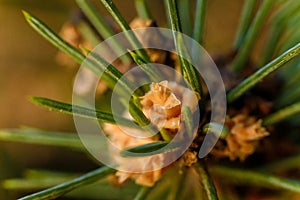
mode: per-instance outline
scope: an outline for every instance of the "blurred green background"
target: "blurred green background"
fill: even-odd
[[[76,67],[70,68],[61,66],[55,61],[56,49],[31,29],[24,19],[21,10],[27,10],[44,21],[52,28],[58,32],[64,23],[69,19],[72,12],[77,9],[74,1],[68,0],[0,0],[0,36],[1,40],[0,53],[0,129],[9,128],[17,128],[23,126],[34,127],[47,130],[58,131],[75,132],[72,117],[57,113],[47,111],[32,104],[27,100],[28,96],[41,96],[68,102],[71,100],[73,78],[76,73]],[[39,168],[59,170],[66,170],[74,172],[95,168],[95,164],[86,155],[69,151],[59,148],[54,148],[10,142],[0,142],[0,179],[16,177],[21,176],[22,171],[26,168]],[[230,51],[243,1],[239,0],[210,0],[208,3],[205,32],[205,48],[213,55]],[[119,8],[128,20],[132,19],[136,14],[132,0],[114,0]],[[149,0],[151,11],[155,11],[154,15],[160,25],[165,26],[165,15],[161,0]],[[13,199],[18,195],[7,191],[0,191],[0,199]],[[103,8],[99,6],[102,13],[106,13]]]

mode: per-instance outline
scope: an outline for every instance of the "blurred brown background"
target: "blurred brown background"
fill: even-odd
[[[17,128],[21,126],[35,127],[46,130],[74,132],[72,117],[57,113],[50,112],[32,104],[27,100],[28,96],[41,96],[68,102],[71,102],[72,86],[72,82],[73,78],[76,73],[76,68],[68,68],[60,66],[56,63],[55,58],[57,50],[31,29],[24,19],[21,10],[27,10],[44,21],[52,28],[56,31],[59,31],[64,22],[68,20],[71,12],[76,9],[75,2],[70,0],[0,0],[0,36],[1,40],[0,51],[0,129],[9,128]],[[0,179],[17,176],[21,174],[22,169],[29,167],[34,168],[76,169],[81,169],[80,163],[88,162],[87,156],[72,152],[66,152],[58,148],[48,148],[41,146],[7,142],[0,142]],[[206,24],[205,47],[212,54],[227,52],[230,50],[243,1],[239,0],[223,1],[225,0],[209,0],[208,7]],[[165,22],[165,16],[163,8],[162,0],[149,0],[150,7],[159,24],[164,26]],[[132,0],[115,0],[122,13],[130,20],[135,16],[134,4]],[[100,5],[101,12],[106,13]],[[92,168],[92,164],[86,164]],[[194,4],[194,0],[190,1]]]

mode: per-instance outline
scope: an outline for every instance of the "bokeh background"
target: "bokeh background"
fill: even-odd
[[[64,23],[70,19],[71,13],[77,9],[74,1],[68,0],[0,0],[0,125],[0,129],[25,127],[35,127],[41,129],[53,131],[75,132],[73,124],[72,117],[48,111],[34,105],[27,100],[29,96],[41,96],[68,102],[71,102],[72,84],[77,68],[60,66],[55,59],[58,50],[33,31],[25,21],[21,12],[23,10],[29,11],[44,21],[52,28],[58,32]],[[40,168],[57,170],[84,171],[95,168],[97,164],[93,163],[86,154],[67,151],[59,148],[0,141],[0,179],[16,177],[21,176],[24,169],[29,168]],[[222,0],[210,0],[208,3],[205,32],[205,48],[213,55],[221,54],[230,50],[239,18],[243,1],[237,0],[226,1]],[[162,0],[150,0],[149,4],[159,25],[166,26]],[[133,19],[136,14],[132,0],[114,0],[119,8],[128,20]],[[15,194],[9,191],[0,191],[0,199],[15,199],[20,193]],[[106,13],[98,1],[100,12]]]

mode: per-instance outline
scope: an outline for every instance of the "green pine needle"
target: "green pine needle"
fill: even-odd
[[[284,120],[286,120],[292,116],[293,116],[300,113],[300,102],[297,102],[278,111],[270,115],[265,118],[264,117],[263,123],[265,126],[272,125],[276,123],[280,122]]]
[[[4,141],[13,142],[18,142],[31,144],[44,145],[59,147],[62,147],[74,150],[83,151],[85,150],[80,140],[77,135],[78,134],[64,133],[52,132],[44,131],[36,129],[31,129],[25,128],[27,129],[12,129],[0,130],[0,140]]]
[[[98,45],[100,43],[100,39],[99,37],[94,31],[88,23],[83,20],[81,20],[78,24],[77,26],[80,34],[81,34],[84,40],[89,41],[90,44],[94,46]]]
[[[48,176],[47,178],[41,179],[42,178],[36,179],[32,179],[26,180],[28,179],[9,179],[2,182],[2,187],[6,189],[7,190],[28,191],[33,191],[40,190],[54,186],[70,180],[72,178],[66,178],[52,177]]]
[[[3,181],[3,187],[10,192],[22,191],[26,192],[43,190],[43,189],[57,185],[75,178],[81,175],[81,174],[65,172],[34,169],[26,169],[24,173],[24,177],[15,179],[8,179]],[[66,198],[77,199],[132,199],[138,191],[139,187],[131,181],[126,182],[126,187],[117,187],[112,184],[110,180],[105,178],[98,181],[90,185],[78,188],[78,190],[73,191],[65,195]]]
[[[287,157],[286,157],[277,161],[276,161],[269,163],[268,164],[258,168],[260,170],[276,172],[282,172],[291,170],[296,169],[294,170],[299,169],[300,157],[300,155],[298,154],[293,156]]]
[[[111,64],[106,61],[106,60],[96,53],[94,52],[89,52],[89,56],[87,58],[85,63],[88,67],[90,65],[94,65],[98,66],[102,73],[103,70],[103,75],[101,78],[107,83],[109,87],[119,94],[124,95],[130,94],[133,92],[133,88],[135,88],[132,82],[127,79],[126,77],[122,77],[123,75],[120,71]],[[138,89],[134,95],[138,94],[140,95],[144,94]],[[118,83],[118,84],[122,87],[117,89],[113,87]]]
[[[83,107],[69,104],[53,100],[47,98],[39,97],[30,97],[30,101],[38,105],[48,109],[52,111],[60,112],[71,115],[75,115],[78,116],[92,119],[96,119],[104,123],[107,123],[116,124],[116,120],[114,119],[118,119],[118,125],[130,127],[134,127],[136,126],[132,126],[133,122],[127,119],[120,116],[116,116],[109,113],[104,112]]]
[[[246,185],[252,185],[259,186],[267,188],[282,189],[294,192],[300,193],[300,182],[295,180],[292,180],[284,178],[277,177],[266,173],[259,172],[248,170],[244,170],[236,168],[220,166],[214,166],[209,169],[213,175],[223,178],[221,179],[227,182],[231,182]]]
[[[291,48],[263,67],[261,68],[233,89],[228,93],[227,98],[228,103],[231,103],[237,99],[261,81],[267,76],[284,65],[284,64],[288,62],[300,54],[300,43],[298,43],[298,44]]]
[[[168,10],[168,0],[163,0],[164,6],[164,8],[166,11],[165,15],[166,14],[167,27],[169,28],[173,27],[171,25],[171,20],[169,16],[169,14],[167,10]]]
[[[68,43],[64,40],[41,21],[27,12],[23,11],[25,18],[30,25],[40,34],[47,40],[62,51],[70,56],[77,62],[81,65],[85,60],[85,56],[77,49]],[[99,59],[100,57],[101,56],[97,56],[97,64],[96,64],[89,59],[86,60],[84,67],[86,67],[93,71],[96,75],[99,75],[103,73],[103,78],[112,89],[115,84],[116,84],[122,75],[122,73],[118,71],[115,67],[105,61],[103,58]],[[128,83],[124,83],[121,85],[126,86],[125,89],[126,90],[128,85],[131,85]]]
[[[142,127],[146,127],[147,131],[154,134],[156,133],[155,128],[151,125],[150,125],[150,121],[144,114],[139,105],[139,98],[131,98],[129,102],[129,112],[133,118],[134,118],[138,125]],[[150,126],[148,126],[149,124]]]
[[[121,29],[124,32],[127,39],[130,43],[134,49],[136,49],[137,54],[141,57],[146,61],[149,62],[150,60],[148,55],[144,48],[143,49],[141,44],[133,32],[130,32],[131,29],[129,25],[125,19],[115,5],[112,0],[101,0],[102,3],[107,10],[114,19]]]
[[[138,16],[142,19],[153,19],[153,17],[152,17],[148,7],[147,4],[146,0],[135,0],[135,4],[136,10],[138,14]]]
[[[195,19],[194,24],[193,37],[198,43],[202,45],[203,44],[203,40],[204,30],[205,20],[206,8],[207,0],[197,0],[196,9]]]
[[[273,18],[275,18],[271,21],[271,25],[267,40],[262,56],[261,62],[264,64],[271,60],[279,46],[279,42],[287,28],[287,24],[290,19],[298,13],[300,9],[300,1],[286,1],[284,5],[278,11]],[[297,26],[294,22],[293,26]],[[298,35],[300,34],[297,34],[293,33],[293,34]],[[299,22],[299,17],[298,20]]]
[[[116,170],[105,166],[98,169],[85,174],[79,177],[61,184],[47,189],[21,198],[18,200],[48,200],[55,199],[62,196],[71,191],[79,187],[87,185],[97,181],[105,177],[110,174],[114,173]]]
[[[145,187],[141,187],[139,191],[135,197],[134,196],[134,200],[145,200],[150,192],[152,188],[150,187],[143,186]]]
[[[140,154],[144,154],[143,156],[148,156],[158,154],[154,151],[161,150],[159,149],[163,148],[169,144],[169,142],[165,142],[159,141],[157,142],[155,142],[139,146],[125,149],[120,154],[121,156],[126,157],[138,157],[142,156]],[[173,145],[169,148],[165,149],[166,150],[159,153],[164,153],[172,151],[177,148],[179,147],[175,145]]]
[[[237,30],[235,39],[234,44],[234,49],[239,49],[243,43],[244,40],[252,18],[252,13],[254,9],[255,5],[257,1],[255,0],[246,0],[244,4],[240,19],[239,25]]]
[[[28,191],[33,191],[40,190],[57,185],[75,178],[78,177],[78,174],[61,172],[33,169],[28,169],[23,173],[25,177],[21,178],[7,179],[2,182],[2,186],[7,190]]]
[[[81,63],[84,61],[85,57],[80,51],[68,43],[64,40],[57,34],[53,31],[44,23],[29,13],[25,11],[23,11],[24,16],[26,20],[29,24],[32,27],[41,35],[47,40],[62,51],[72,57],[76,62]]]
[[[274,0],[264,0],[257,13],[247,33],[237,54],[232,64],[232,69],[237,72],[244,66],[255,43],[255,41],[257,38],[258,34],[262,27],[271,8],[274,3]]]
[[[221,138],[224,139],[226,138],[229,133],[229,131],[227,127],[214,122],[210,122],[210,123],[204,125],[202,129],[202,130],[204,134],[211,133],[215,134],[216,136]]]
[[[179,15],[181,20],[181,24],[183,33],[189,36],[192,36],[191,18],[190,5],[190,1],[186,0],[177,0]]]
[[[182,30],[180,21],[178,13],[178,9],[175,0],[168,0],[168,11],[170,18],[173,34],[175,41],[175,45],[178,56],[178,58],[183,76],[188,83],[190,84],[191,88],[195,91],[201,96],[202,94],[202,90],[199,76],[197,71],[192,65],[189,61],[188,61],[190,57],[187,49],[184,43],[182,34],[177,34],[179,33],[177,32],[182,33]],[[187,58],[188,60],[187,60],[183,58]]]
[[[131,56],[136,63],[137,64],[138,64],[141,69],[148,75],[152,82],[157,82],[161,81],[161,77],[159,72],[155,69],[157,68],[153,68],[146,66],[151,64],[148,63],[141,57],[137,54],[134,52],[131,51],[129,52]]]
[[[109,38],[115,35],[115,34],[111,27],[107,24],[103,18],[100,13],[98,13],[94,6],[91,4],[89,0],[76,0],[77,4],[87,17],[101,36],[105,39]],[[123,49],[119,42],[112,38],[110,43],[109,44],[114,51],[118,54],[126,51]],[[122,56],[121,58],[124,63],[125,64],[129,64],[130,60],[128,56]]]
[[[196,164],[195,168],[199,175],[201,180],[200,180],[207,196],[207,199],[210,200],[218,200],[218,197],[216,189],[212,180],[205,164],[203,161],[203,159]]]
[[[194,127],[193,114],[191,110],[188,106],[183,106],[182,109],[182,114],[186,129],[186,131],[189,137],[193,137],[194,132],[193,127]]]

